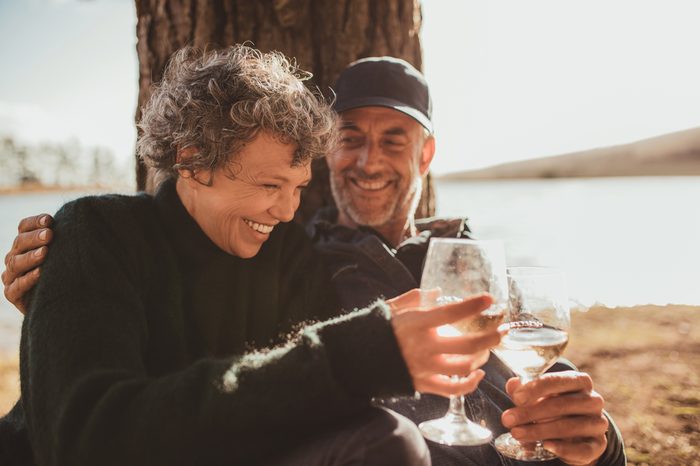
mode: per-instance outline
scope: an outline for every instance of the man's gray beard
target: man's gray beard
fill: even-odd
[[[336,177],[330,176],[330,182],[332,194],[336,202],[338,210],[347,214],[355,224],[373,227],[378,227],[387,224],[392,221],[400,205],[397,199],[393,199],[391,203],[387,204],[385,209],[381,209],[373,215],[369,215],[354,206],[351,196],[345,196],[346,190],[344,190],[345,180],[340,181],[343,186],[338,186],[334,180]],[[404,224],[408,218],[412,219],[418,206],[422,189],[422,177],[416,177],[412,185],[409,189],[408,195],[412,197],[410,207],[407,213],[407,218],[396,219]]]
[[[416,176],[413,183],[412,190],[412,195],[411,204],[407,213],[407,219],[403,220],[409,220],[413,222],[416,211],[420,202],[423,190],[422,177],[420,176]]]

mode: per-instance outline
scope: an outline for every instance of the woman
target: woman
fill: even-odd
[[[56,216],[55,238],[23,325],[21,349],[21,389],[28,430],[37,465],[115,465],[322,464],[318,452],[332,451],[339,461],[351,461],[354,451],[323,432],[346,432],[341,438],[362,449],[366,464],[430,464],[426,449],[418,435],[399,418],[369,407],[371,397],[412,393],[418,382],[445,373],[470,374],[476,358],[444,358],[444,353],[470,354],[496,344],[497,333],[448,341],[435,335],[435,327],[481,311],[490,305],[487,296],[425,312],[419,309],[416,292],[332,319],[338,314],[329,282],[302,229],[289,222],[299,204],[300,193],[310,180],[310,160],[329,151],[335,140],[335,120],[329,107],[300,83],[299,72],[277,53],[263,54],[243,45],[220,52],[202,53],[188,48],[176,54],[143,113],[137,151],[163,181],[155,195],[89,197],[65,205]],[[477,370],[453,389],[457,392],[471,391],[482,375]],[[275,349],[250,351],[279,343]]]

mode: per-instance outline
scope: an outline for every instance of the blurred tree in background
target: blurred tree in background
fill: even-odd
[[[262,51],[277,50],[296,59],[300,67],[313,73],[313,78],[308,84],[319,88],[325,95],[331,95],[330,89],[341,70],[352,61],[369,56],[389,55],[405,59],[421,70],[422,56],[419,36],[422,20],[420,0],[136,0],[139,71],[139,108],[150,96],[152,84],[160,80],[167,61],[174,52],[185,45],[210,48],[224,47],[248,41]],[[325,160],[315,161],[313,169],[314,182],[306,192],[298,216],[301,221],[306,220],[318,207],[332,203]],[[434,214],[434,195],[432,182],[428,177],[417,215],[425,216]],[[137,162],[137,189],[153,190],[152,179],[144,166]]]
[[[38,145],[23,144],[10,136],[5,136],[0,141],[0,188],[68,187],[87,187],[84,180],[89,180],[89,186],[102,187],[120,185],[124,175],[123,171],[116,168],[114,155],[110,150],[100,147],[83,148],[76,139],[65,142],[44,142]],[[85,160],[91,160],[88,164],[80,162]]]

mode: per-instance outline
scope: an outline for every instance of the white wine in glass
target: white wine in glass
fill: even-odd
[[[493,301],[492,306],[478,315],[438,329],[439,333],[446,336],[466,334],[496,328],[502,322],[508,303],[508,285],[505,268],[505,255],[503,243],[499,241],[478,241],[448,238],[437,238],[431,240],[426,258],[421,281],[421,290],[440,288],[440,295],[431,302],[424,302],[425,307],[459,301],[471,296],[485,292],[491,294]],[[488,443],[493,436],[490,430],[469,420],[466,416],[463,396],[451,396],[448,411],[444,417],[423,422],[418,426],[424,436],[431,441],[447,445],[473,446]],[[460,376],[452,374],[444,374],[456,378]]]
[[[570,322],[568,303],[563,273],[557,269],[544,267],[511,267],[507,268],[510,292],[510,304],[506,322],[501,326],[509,331],[494,352],[520,379],[523,385],[537,378],[553,365],[567,347]],[[495,444],[498,451],[505,456],[523,461],[544,461],[556,458],[554,454],[545,449],[540,441],[526,447],[512,437],[510,432],[497,437]]]
[[[494,350],[498,357],[504,362],[525,382],[537,377],[553,365],[566,348],[568,341],[568,333],[557,329],[545,327],[540,321],[524,321],[515,323],[508,323],[503,326],[508,328],[508,332],[502,339],[500,346]]]

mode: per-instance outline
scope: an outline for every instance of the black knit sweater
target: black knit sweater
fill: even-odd
[[[210,241],[187,214],[171,182],[164,185],[155,196],[108,196],[84,198],[64,206],[56,216],[55,237],[23,326],[21,348],[21,390],[29,433],[37,465],[91,465],[215,465],[258,464],[303,442],[326,427],[367,408],[370,398],[412,392],[410,380],[388,320],[388,311],[384,303],[292,332],[294,325],[309,319],[327,319],[335,314],[331,286],[302,229],[293,224],[279,225],[256,257],[245,260],[225,254]],[[284,342],[271,351],[249,351],[273,343]]]

